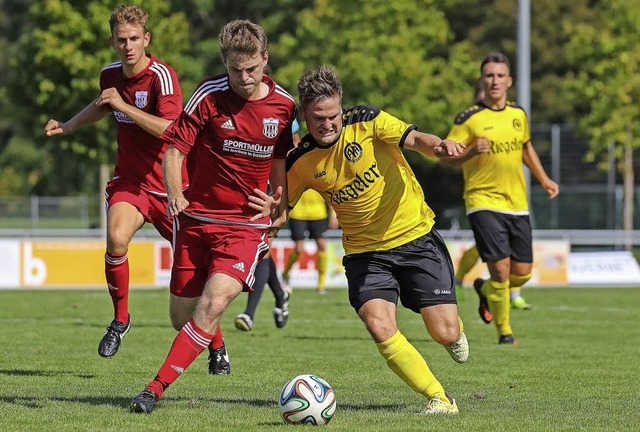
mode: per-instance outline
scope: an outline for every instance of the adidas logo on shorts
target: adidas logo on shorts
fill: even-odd
[[[243,272],[245,271],[244,263],[242,262],[241,262],[234,264],[232,267]]]

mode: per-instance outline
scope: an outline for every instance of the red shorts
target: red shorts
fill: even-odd
[[[215,273],[223,273],[235,278],[242,284],[244,291],[250,291],[255,279],[254,272],[259,261],[268,251],[269,247],[267,242],[268,230],[249,226],[237,225],[226,225],[202,222],[181,214],[177,224],[173,266],[171,275],[170,292],[179,297],[193,298],[201,296],[207,280]]]
[[[166,209],[168,204],[166,196],[158,195],[145,191],[139,186],[125,180],[117,179],[107,183],[105,192],[107,209],[116,203],[121,202],[125,202],[135,206],[143,216],[146,222],[151,223],[162,237],[171,242],[173,241],[173,221],[168,218]]]

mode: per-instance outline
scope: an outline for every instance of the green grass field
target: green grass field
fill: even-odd
[[[401,330],[423,355],[438,378],[459,403],[460,416],[428,417],[416,415],[426,403],[389,370],[347,301],[346,290],[332,290],[324,297],[311,290],[295,290],[291,303],[291,317],[285,329],[275,329],[271,315],[274,297],[266,290],[252,333],[242,333],[233,328],[233,318],[246,304],[244,294],[233,303],[222,324],[231,358],[232,375],[224,377],[209,376],[204,353],[171,388],[150,416],[129,414],[129,401],[152,378],[163,361],[175,334],[169,323],[167,290],[133,290],[131,297],[132,328],[116,358],[106,360],[97,356],[97,344],[111,318],[111,301],[103,290],[0,291],[0,430],[210,431],[286,431],[296,427],[282,424],[275,401],[283,384],[298,373],[314,373],[324,378],[334,387],[339,404],[335,417],[325,428],[336,431],[400,431],[427,430],[450,431],[640,431],[640,363],[640,288],[533,288],[526,290],[526,299],[535,305],[535,311],[513,311],[512,320],[519,346],[498,346],[494,327],[483,324],[477,316],[475,294],[467,288],[461,310],[471,348],[470,360],[461,366],[452,361],[444,349],[430,340],[418,316],[400,308],[398,317]]]

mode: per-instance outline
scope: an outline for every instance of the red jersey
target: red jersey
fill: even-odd
[[[269,92],[264,98],[256,100],[246,100],[230,88],[228,75],[218,75],[203,81],[196,89],[181,115],[165,132],[170,144],[184,154],[190,154],[188,167],[190,184],[184,196],[190,203],[185,213],[201,218],[237,224],[245,224],[256,212],[248,206],[248,197],[253,194],[254,187],[266,192],[273,158],[284,159],[288,151],[293,147],[292,136],[292,126],[295,110],[295,101],[286,91],[265,75],[262,81],[269,86]],[[265,223],[264,219],[255,224]]]
[[[168,65],[159,61],[155,56],[147,53],[150,61],[145,69],[130,78],[125,75],[120,61],[110,64],[103,69],[100,76],[100,84],[101,90],[114,87],[125,102],[155,116],[170,120],[177,119],[182,110],[182,94],[176,72]],[[117,154],[114,178],[125,179],[152,193],[166,195],[162,172],[162,160],[168,145],[165,140],[155,137],[144,130],[123,113],[118,111],[112,111],[117,125]],[[189,183],[185,168],[183,172],[184,187]]]

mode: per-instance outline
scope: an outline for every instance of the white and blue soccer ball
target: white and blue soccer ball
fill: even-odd
[[[297,424],[323,425],[328,423],[332,418],[336,409],[336,398],[332,387],[323,379],[318,376],[307,374],[297,376],[286,383],[281,392],[278,403],[279,411],[286,423]]]

